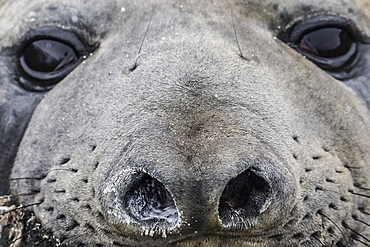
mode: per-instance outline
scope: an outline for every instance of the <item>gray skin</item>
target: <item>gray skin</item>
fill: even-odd
[[[370,220],[370,53],[369,48],[370,22],[370,7],[366,0],[296,0],[247,0],[211,1],[127,0],[107,1],[57,0],[0,0],[0,166],[2,178],[26,178],[21,180],[2,180],[2,194],[33,194],[28,196],[18,196],[18,203],[24,205],[38,204],[28,209],[33,211],[44,229],[65,244],[74,246],[370,246]],[[340,17],[356,27],[361,36],[358,40],[358,61],[345,78],[335,73],[327,73],[286,44],[284,34],[299,21],[314,18],[327,18]],[[30,91],[23,84],[26,80],[17,61],[24,39],[40,32],[56,33],[61,29],[73,32],[89,47],[100,46],[87,51],[87,59],[47,92]],[[165,200],[164,207],[154,207],[159,198]],[[225,191],[231,193],[225,202],[222,196]],[[230,208],[221,205],[226,203],[238,205]]]

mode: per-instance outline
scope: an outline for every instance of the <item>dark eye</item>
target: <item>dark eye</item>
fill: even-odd
[[[26,89],[34,91],[42,91],[50,89],[54,85],[61,80],[77,66],[84,58],[86,51],[82,51],[82,55],[78,53],[73,46],[62,41],[59,41],[48,38],[33,40],[27,44],[21,52],[19,58],[20,69],[24,72],[24,77],[20,77],[20,82]]]
[[[37,40],[30,43],[25,49],[22,56],[20,58],[20,63],[24,71],[33,77],[43,80],[47,80],[52,79],[59,73],[66,69],[70,66],[77,62],[78,58],[73,48],[68,45],[61,42],[47,39],[42,40]]]
[[[356,72],[356,68],[361,58],[360,54],[362,37],[359,31],[354,24],[344,18],[335,16],[319,16],[311,19],[300,21],[284,32],[279,34],[279,38],[293,48],[317,65],[319,67],[326,71],[334,77],[343,80],[354,76]]]
[[[301,53],[318,66],[329,72],[348,71],[353,66],[357,53],[357,44],[348,32],[341,28],[337,27],[322,27],[305,33],[295,42],[294,47]]]
[[[309,53],[318,57],[327,58],[332,58],[341,56],[345,55],[349,52],[351,48],[354,43],[352,39],[348,33],[344,30],[340,28],[332,27],[326,27],[306,33],[300,40],[299,44],[299,48],[302,52]]]
[[[19,50],[18,55],[20,73],[19,82],[26,89],[32,91],[45,91],[51,89],[54,85],[60,81],[82,62],[97,46],[87,44],[80,39],[75,33],[55,27],[44,27],[34,30],[30,30],[24,39],[23,44]]]

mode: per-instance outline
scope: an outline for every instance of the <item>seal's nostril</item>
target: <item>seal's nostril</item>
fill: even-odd
[[[178,213],[177,208],[172,197],[161,182],[147,174],[142,172],[136,174],[130,187],[127,191],[123,199],[123,203],[129,214],[132,218],[144,225],[163,225],[169,227],[173,227],[178,222]]]
[[[250,227],[253,223],[254,219],[264,211],[266,210],[271,193],[271,188],[264,178],[260,177],[254,172],[250,170],[245,171],[229,181],[224,190],[220,198],[219,207],[219,217],[224,225],[232,225],[240,227]]]

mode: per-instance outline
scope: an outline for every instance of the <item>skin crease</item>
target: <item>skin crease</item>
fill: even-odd
[[[370,237],[369,197],[370,129],[369,38],[370,34],[369,6],[366,0],[294,1],[262,0],[197,1],[189,0],[176,2],[163,0],[143,1],[42,1],[0,0],[0,159],[1,178],[34,178],[1,183],[1,194],[35,193],[37,195],[19,197],[17,203],[24,205],[39,204],[29,208],[45,230],[67,246],[336,246],[368,246]],[[294,24],[318,16],[336,16],[351,21],[361,33],[360,60],[352,76],[341,81],[322,70],[276,37],[292,28]],[[16,59],[25,40],[43,28],[52,34],[62,29],[75,33],[87,46],[99,45],[98,49],[87,52],[87,59],[77,67],[48,92],[31,92],[20,86],[22,74]],[[135,206],[128,208],[125,203],[138,173],[147,174],[163,185],[173,199],[177,215],[170,225],[159,221],[155,224],[133,217]],[[260,191],[256,216],[246,216],[248,212],[233,212],[222,218],[219,209],[220,199],[227,183],[247,171],[252,171],[262,182],[250,188],[265,188],[265,195]]]

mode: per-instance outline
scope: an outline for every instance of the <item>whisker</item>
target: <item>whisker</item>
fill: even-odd
[[[365,190],[370,191],[370,188],[368,188],[354,185],[356,186],[356,188],[363,190]]]
[[[233,31],[236,41],[239,52],[239,56],[244,59],[248,61],[250,61],[250,59],[249,58],[245,58],[243,55],[239,41],[237,34],[235,25],[233,16],[231,8],[230,9],[230,16],[232,24]]]
[[[145,40],[147,36],[154,14],[154,11],[153,11],[149,21],[148,25],[144,34],[144,36],[141,43],[136,57],[135,62],[133,67],[128,70],[133,71],[137,68],[138,64],[138,59]]]
[[[335,226],[341,233],[344,238],[344,240],[348,245],[349,241],[346,235],[340,226],[329,217],[323,213],[322,212],[320,209],[317,213],[322,216],[324,217],[334,224]]]
[[[343,166],[350,170],[351,169],[363,169],[363,167],[358,167],[346,165]]]
[[[355,191],[350,190],[348,191],[354,195],[361,196],[361,197],[370,198],[370,196],[368,195],[363,194],[354,192]]]
[[[370,240],[360,233],[356,231],[350,227],[348,225],[346,222],[342,222],[343,227],[347,228],[348,229],[357,235],[361,237],[366,240],[366,241],[370,243]]]
[[[44,202],[38,202],[36,203],[35,203],[23,206],[18,207],[17,209],[22,209],[37,205],[40,205]]]
[[[321,244],[321,246],[324,246],[325,247],[325,244],[319,239],[315,236],[313,235],[309,236],[313,238]]]
[[[359,211],[364,214],[369,215],[370,215],[370,212],[365,211],[365,209],[361,207],[362,208],[358,208]]]
[[[352,236],[350,237],[356,241],[360,242],[361,243],[365,246],[370,247],[370,244],[367,243],[357,238],[357,237]]]
[[[14,181],[21,180],[41,180],[45,178],[45,177],[24,177],[20,178],[14,178],[4,179],[0,179],[0,182]]]
[[[1,213],[0,215],[2,216],[11,212],[17,211],[18,210],[27,208],[33,206],[42,204],[42,202],[38,202],[38,203],[31,204],[23,206],[19,206],[15,208],[8,211],[5,210],[7,209],[4,210],[4,208],[0,208],[3,212],[4,211],[6,212]]]
[[[39,192],[35,192],[31,193],[29,193],[17,194],[11,195],[9,196],[13,198],[14,197],[28,196],[31,196],[39,194]]]
[[[357,221],[364,224],[365,225],[370,227],[370,224],[362,220],[361,220],[356,216],[357,217],[353,216],[352,218],[356,221]]]
[[[53,171],[69,171],[73,172],[73,169],[65,169],[62,168],[58,169],[54,169],[50,170],[47,172],[45,173],[47,174],[41,177],[24,177],[12,178],[4,179],[0,179],[0,182],[18,181],[21,180],[41,180],[45,179],[48,174]]]

